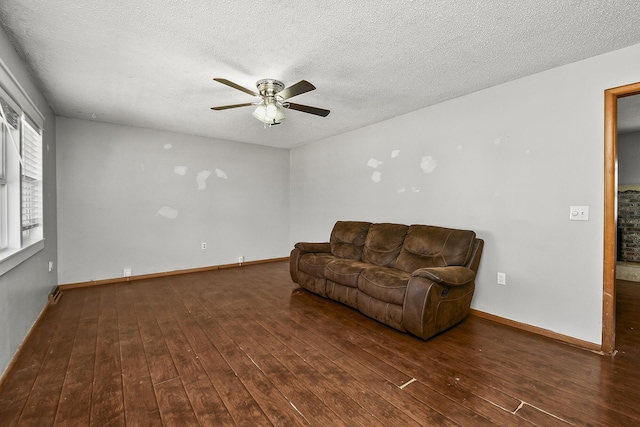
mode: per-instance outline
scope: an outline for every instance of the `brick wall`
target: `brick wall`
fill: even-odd
[[[640,191],[632,190],[618,192],[618,252],[618,261],[640,263]]]

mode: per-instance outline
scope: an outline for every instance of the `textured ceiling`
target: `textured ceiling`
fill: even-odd
[[[475,1],[437,0],[336,1],[158,0],[1,0],[0,23],[29,67],[56,115],[160,129],[230,140],[288,148],[378,122],[401,114],[511,80],[640,42],[640,9],[636,1],[482,0]],[[285,123],[268,129],[251,116],[251,107],[212,112],[210,106],[251,102],[251,96],[213,81],[214,77],[226,78],[253,90],[258,79],[275,78],[289,85],[306,78],[318,89],[294,98],[294,102],[332,110],[326,118],[288,110]]]

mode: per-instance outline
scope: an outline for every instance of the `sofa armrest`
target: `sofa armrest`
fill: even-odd
[[[295,244],[295,245],[292,251],[291,251],[289,263],[290,263],[290,274],[292,279],[295,283],[299,283],[298,272],[298,264],[301,256],[307,253],[331,253],[330,243],[326,242],[319,243],[303,242],[299,242]]]
[[[460,266],[450,266],[448,267],[437,267],[423,268],[416,270],[412,273],[412,277],[421,277],[442,285],[449,286],[460,286],[472,282],[475,278],[475,272],[469,268]]]
[[[403,307],[403,326],[409,332],[423,339],[427,339],[449,328],[463,320],[468,315],[475,287],[474,272],[466,267],[452,267],[423,268],[415,271],[409,281],[407,287]]]
[[[299,242],[295,244],[295,248],[296,248],[303,252],[312,253],[330,253],[331,251],[330,243],[326,242],[319,243],[305,242]]]

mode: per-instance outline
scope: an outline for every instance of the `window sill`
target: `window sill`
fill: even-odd
[[[44,249],[44,239],[41,239],[25,247],[17,249],[12,249],[10,248],[0,251],[0,276],[1,276],[33,256],[40,251]]]

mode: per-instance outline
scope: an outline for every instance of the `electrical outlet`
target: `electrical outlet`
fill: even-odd
[[[497,275],[497,283],[500,285],[506,286],[506,274],[501,272],[498,272]]]
[[[207,249],[207,243],[205,242],[203,242],[201,247],[202,247],[203,250]]]
[[[48,271],[51,272],[52,272],[54,268],[53,261],[49,261],[48,264]]]
[[[130,268],[124,268],[123,271],[123,277],[130,277],[132,274],[132,269]]]
[[[244,261],[244,256],[239,256],[238,261],[239,264],[242,264]]]

